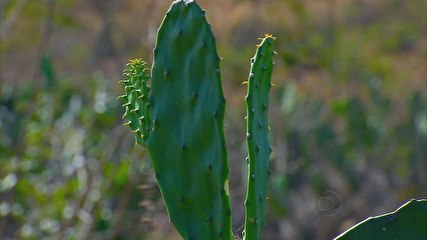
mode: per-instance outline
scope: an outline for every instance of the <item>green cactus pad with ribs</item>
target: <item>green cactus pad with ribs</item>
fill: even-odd
[[[149,70],[146,63],[140,59],[133,59],[127,64],[123,74],[125,79],[121,81],[125,86],[125,94],[119,97],[124,101],[125,112],[122,118],[126,118],[129,120],[124,124],[129,126],[136,137],[136,142],[144,146],[149,136],[150,126],[150,115],[148,98],[150,89],[147,83],[149,79]]]
[[[231,225],[231,212],[228,188],[228,176],[229,170],[223,124],[225,105],[225,100],[222,89],[220,73],[220,59],[217,53],[215,40],[210,27],[205,17],[205,13],[194,1],[175,1],[168,11],[158,31],[156,46],[154,50],[154,60],[152,70],[151,95],[150,100],[152,127],[147,144],[157,178],[171,221],[184,239],[202,240],[217,239],[232,239]]]
[[[351,228],[339,236],[334,239],[336,240],[354,240],[367,239],[390,240],[394,239],[398,240],[402,239],[409,240],[423,240],[427,239],[427,199],[422,200],[412,200],[408,202],[395,211],[394,212],[374,217],[370,217]]]
[[[244,240],[250,240],[259,239],[260,232],[265,220],[265,214],[267,194],[268,178],[270,173],[269,166],[269,157],[271,150],[268,138],[268,133],[269,129],[268,122],[268,110],[269,96],[271,85],[271,78],[273,66],[273,57],[274,53],[273,44],[274,37],[270,35],[266,34],[258,48],[254,57],[251,61],[252,63],[248,83],[248,92],[246,97],[247,119],[248,175],[248,186],[245,204],[245,221]]]

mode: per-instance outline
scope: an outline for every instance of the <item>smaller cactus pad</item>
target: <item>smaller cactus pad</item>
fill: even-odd
[[[248,92],[246,97],[247,117],[247,125],[248,169],[248,186],[245,204],[246,213],[245,218],[244,240],[255,240],[259,239],[260,232],[265,220],[265,214],[267,194],[268,178],[270,173],[269,166],[269,156],[271,152],[268,136],[269,129],[268,114],[269,97],[271,85],[271,78],[273,66],[273,54],[274,56],[273,43],[274,38],[270,35],[266,34],[258,48],[255,55],[251,60],[251,68],[248,81]]]

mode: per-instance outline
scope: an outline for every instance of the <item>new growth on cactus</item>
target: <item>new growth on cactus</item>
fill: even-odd
[[[220,58],[217,53],[215,40],[210,26],[206,20],[204,11],[193,1],[178,0],[173,3],[167,13],[158,31],[151,73],[147,68],[145,62],[139,59],[130,61],[124,73],[125,94],[119,97],[124,100],[125,114],[122,116],[128,119],[127,123],[136,137],[136,142],[148,148],[161,192],[171,221],[184,239],[222,239],[229,240],[233,238],[231,223],[231,212],[228,188],[228,178],[229,170],[225,137],[223,128],[224,122],[225,100],[222,88],[220,69]],[[268,157],[270,153],[270,147],[267,136],[268,132],[267,114],[273,51],[272,36],[266,35],[259,47],[252,65],[248,94],[248,108],[254,110],[248,113],[248,130],[253,136],[248,142],[250,165],[250,175],[257,175],[256,181],[250,177],[247,203],[254,203],[247,210],[248,218],[246,239],[258,239],[261,224],[264,220],[268,172]],[[151,88],[147,83],[151,76]],[[254,197],[261,200],[253,201]]]
[[[151,126],[149,105],[150,105],[148,98],[150,90],[150,88],[147,83],[149,79],[149,70],[147,67],[147,63],[139,59],[134,59],[129,62],[123,74],[126,79],[119,81],[125,84],[125,94],[118,97],[124,100],[123,108],[125,106],[125,112],[122,118],[126,118],[129,120],[124,124],[130,127],[135,136],[136,142],[145,145],[148,138]]]

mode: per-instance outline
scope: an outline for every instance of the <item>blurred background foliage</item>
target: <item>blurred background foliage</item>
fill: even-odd
[[[241,85],[249,70],[249,61],[259,37],[268,32],[277,36],[277,53],[273,81],[276,85],[272,90],[270,116],[274,151],[271,158],[272,174],[267,219],[262,239],[330,239],[356,222],[369,216],[392,210],[409,198],[427,197],[427,105],[425,12],[427,2],[414,0],[219,0],[215,1],[199,0],[199,4],[204,7],[217,39],[222,62],[223,83],[227,101],[226,129],[231,170],[230,189],[232,199],[234,227],[237,236],[242,229],[245,186],[244,100],[245,88]],[[171,2],[164,0],[0,0],[0,239],[178,239],[176,232],[170,224],[154,179],[149,158],[143,148],[136,146],[129,130],[121,126],[123,110],[116,98],[122,91],[118,81],[128,59],[138,57],[151,61],[157,27]],[[324,206],[321,200],[326,198],[333,204]]]

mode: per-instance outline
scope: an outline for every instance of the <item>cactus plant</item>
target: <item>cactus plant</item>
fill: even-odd
[[[180,234],[185,239],[221,239],[232,240],[230,200],[228,190],[228,165],[226,144],[223,128],[225,101],[222,90],[219,61],[215,40],[203,10],[192,0],[178,0],[173,3],[166,15],[158,32],[156,46],[154,50],[154,61],[151,71],[141,59],[131,60],[124,72],[125,95],[119,97],[123,99],[125,110],[124,117],[135,136],[136,142],[148,148],[153,164],[159,186],[171,220]],[[248,186],[245,204],[245,213],[244,240],[259,240],[262,227],[265,223],[265,215],[269,170],[268,161],[271,150],[268,138],[268,103],[273,65],[272,59],[274,54],[273,45],[274,36],[266,35],[262,40],[253,59],[248,82],[248,93],[246,99],[247,114]],[[336,238],[338,240],[367,239],[401,239],[416,240],[427,239],[427,200],[412,200],[394,212],[365,220]],[[147,84],[151,77],[151,87]]]
[[[399,208],[394,212],[374,217],[370,217],[367,219],[354,226],[339,236],[334,239],[336,240],[348,240],[371,239],[387,240],[394,239],[417,240],[423,240],[427,239],[427,200],[411,200]]]
[[[247,139],[248,155],[247,159],[248,167],[248,186],[245,204],[245,222],[244,239],[248,240],[259,239],[261,227],[265,224],[264,219],[266,205],[268,178],[270,173],[268,160],[271,150],[268,138],[268,105],[271,82],[271,77],[273,66],[273,42],[274,38],[267,34],[258,47],[255,55],[251,60],[251,68],[248,81],[248,90],[246,98],[247,118]]]
[[[169,10],[158,32],[156,46],[154,50],[154,61],[152,69],[151,111],[152,129],[148,143],[148,147],[161,191],[169,213],[170,219],[184,239],[230,239],[232,235],[230,202],[228,194],[228,174],[229,170],[223,124],[225,105],[220,76],[219,59],[216,49],[216,44],[210,26],[206,20],[204,11],[193,1],[176,1]]]
[[[223,127],[225,104],[220,73],[220,59],[217,53],[215,39],[205,16],[205,12],[193,1],[180,1],[174,2],[168,11],[158,31],[153,64],[150,74],[146,63],[140,59],[130,61],[124,73],[125,94],[121,97],[124,101],[126,123],[135,135],[136,142],[148,148],[161,192],[169,214],[170,220],[184,239],[232,239],[230,200],[228,190],[228,177],[229,171],[226,145]],[[250,182],[247,203],[251,202],[254,197],[261,198],[248,209],[248,224],[257,226],[248,228],[247,239],[258,239],[260,228],[259,220],[264,222],[266,189],[267,191],[268,159],[270,151],[267,135],[268,131],[267,113],[273,51],[272,36],[266,35],[258,49],[252,67],[247,100],[248,108],[253,110],[248,113],[248,132],[253,133],[253,138],[248,138],[248,144],[250,164],[250,175],[259,175],[259,179]],[[147,83],[151,76],[151,88]]]
[[[124,116],[129,119],[128,125],[135,134],[137,142],[147,146],[152,160],[156,175],[171,221],[184,239],[231,239],[231,212],[228,188],[228,174],[229,170],[223,124],[225,105],[220,76],[219,59],[216,49],[216,44],[210,27],[205,18],[205,12],[193,1],[175,1],[167,13],[159,29],[154,54],[154,61],[151,73],[152,89],[147,85],[148,75],[145,68],[146,64],[141,60],[132,60],[125,71],[125,95],[121,97],[126,100]]]

